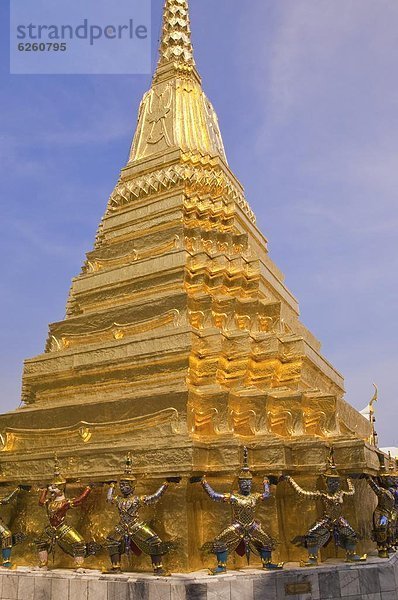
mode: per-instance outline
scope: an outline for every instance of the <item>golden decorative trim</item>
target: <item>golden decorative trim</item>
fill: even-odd
[[[205,410],[201,410],[192,406],[189,416],[189,429],[193,435],[208,436],[218,435],[220,432],[220,417],[219,412],[215,407]]]
[[[121,340],[127,337],[147,332],[167,325],[171,323],[176,327],[180,326],[180,311],[175,308],[162,315],[154,317],[135,323],[128,323],[122,324],[115,322],[105,328],[91,332],[71,333],[65,333],[60,336],[51,335],[46,351],[49,352],[56,352],[71,348],[80,345],[87,345],[115,340]]]
[[[117,257],[99,258],[92,260],[88,260],[87,263],[86,273],[91,273],[100,271],[107,268],[111,268],[131,264],[137,261],[158,256],[172,251],[180,247],[180,237],[176,234],[173,240],[169,241],[157,246],[150,247],[144,250],[138,250],[134,249],[126,254]]]
[[[37,450],[58,447],[60,448],[92,443],[101,440],[104,436],[114,438],[164,425],[170,424],[172,433],[179,433],[178,418],[178,411],[172,407],[158,412],[134,418],[112,422],[90,423],[82,421],[72,426],[68,427],[45,429],[33,429],[7,428],[0,434],[1,452],[20,451],[31,448]]]
[[[257,414],[254,410],[242,411],[230,410],[228,418],[230,431],[231,430],[237,435],[244,437],[252,437],[256,435],[259,431],[257,425]]]
[[[108,212],[112,212],[137,199],[172,188],[179,185],[190,185],[190,193],[196,192],[200,194],[212,193],[226,198],[237,203],[249,218],[251,222],[255,224],[255,217],[242,193],[220,168],[205,168],[201,165],[185,165],[174,165],[163,169],[159,169],[148,174],[125,182],[119,181],[109,200]]]

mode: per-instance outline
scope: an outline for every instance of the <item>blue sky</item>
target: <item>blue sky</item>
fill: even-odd
[[[323,343],[323,352],[346,377],[347,401],[362,409],[372,395],[372,382],[379,383],[378,428],[382,445],[397,445],[398,329],[398,86],[397,69],[398,43],[398,3],[394,0],[191,0],[191,13],[196,58],[207,93],[218,112],[230,165],[246,188],[247,198],[270,245],[271,257],[286,274],[287,284],[300,301],[302,320]],[[49,322],[62,319],[71,278],[79,273],[85,252],[92,248],[95,231],[122,166],[126,163],[140,99],[150,84],[150,76],[9,76],[8,71],[8,8],[5,0],[0,1],[0,178],[1,202],[0,405],[2,412],[18,406],[23,358],[42,352]],[[160,29],[161,0],[153,0],[154,60],[156,55],[156,33]]]

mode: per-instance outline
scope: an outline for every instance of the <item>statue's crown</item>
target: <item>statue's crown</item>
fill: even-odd
[[[330,449],[329,455],[327,461],[326,471],[324,472],[324,476],[327,478],[340,478],[340,474],[338,473],[335,461],[334,449],[333,446]]]
[[[125,458],[125,464],[124,473],[120,478],[121,481],[128,481],[135,482],[136,480],[135,476],[134,476],[132,471],[133,467],[133,463],[131,453],[129,451]]]
[[[66,479],[61,475],[60,470],[60,466],[57,453],[55,453],[54,458],[54,475],[53,479],[51,483],[54,486],[58,487],[66,485]]]
[[[249,467],[248,460],[248,448],[244,446],[243,451],[243,464],[239,473],[238,478],[240,480],[246,480],[250,479],[250,481],[253,477]]]

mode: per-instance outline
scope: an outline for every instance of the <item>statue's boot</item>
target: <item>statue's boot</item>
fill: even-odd
[[[162,557],[159,555],[153,555],[151,556],[154,575],[158,576],[167,577],[171,576],[171,573],[164,569],[162,562]]]
[[[2,557],[3,561],[2,565],[4,569],[5,568],[10,569],[12,565],[11,560],[11,558],[12,548],[3,548],[2,551]]]
[[[365,554],[361,556],[356,553],[356,548],[355,544],[348,544],[346,547],[346,562],[351,563],[356,563],[365,562],[367,559],[367,555]]]
[[[389,553],[387,548],[385,547],[379,547],[378,550],[378,557],[384,559],[388,559],[389,557]]]
[[[121,555],[118,553],[110,555],[111,563],[111,572],[114,573],[120,573],[122,572],[121,565]]]
[[[263,566],[264,569],[271,570],[278,570],[283,569],[284,563],[273,563],[272,560],[272,554],[270,550],[267,550],[263,549],[260,553]]]
[[[225,574],[227,571],[227,562],[228,554],[227,550],[222,552],[218,552],[216,553],[217,559],[218,564],[216,568],[210,570],[210,574],[213,575]]]
[[[305,567],[314,567],[318,566],[318,547],[308,547],[308,559],[305,561],[301,561],[300,566]]]

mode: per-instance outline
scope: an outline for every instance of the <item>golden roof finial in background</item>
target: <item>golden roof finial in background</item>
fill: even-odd
[[[374,404],[378,399],[378,386],[375,384],[373,384],[374,388],[375,388],[375,392],[369,404],[369,420],[371,424],[372,428],[372,432],[371,443],[376,447],[378,447],[378,438],[375,426],[376,421],[375,414]]]
[[[368,440],[370,444],[378,448],[378,437],[375,426],[376,421],[375,414],[375,409],[374,405],[378,399],[378,387],[376,384],[372,384],[375,390],[373,396],[369,402],[366,408],[360,411],[363,416],[368,419],[372,430]]]

